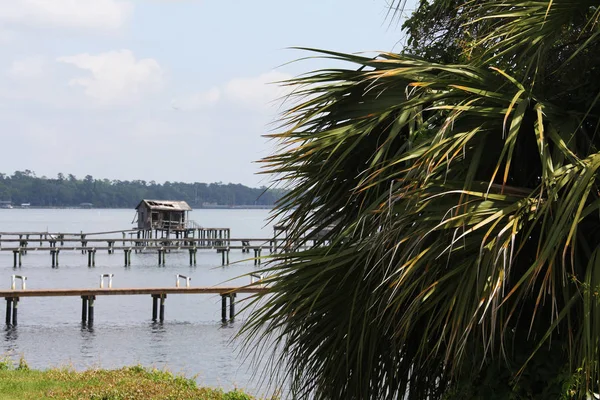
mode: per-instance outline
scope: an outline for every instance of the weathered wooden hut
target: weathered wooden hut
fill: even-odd
[[[188,213],[193,209],[184,201],[148,200],[143,200],[136,206],[138,229],[150,231],[182,231],[188,228]]]

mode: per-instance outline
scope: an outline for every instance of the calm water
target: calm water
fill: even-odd
[[[3,329],[0,351],[14,358],[24,356],[31,367],[38,368],[67,365],[80,369],[91,367],[113,368],[140,363],[146,366],[167,367],[173,371],[196,377],[199,384],[227,388],[242,387],[255,392],[259,389],[251,378],[254,370],[242,361],[238,345],[230,340],[240,327],[245,315],[238,315],[236,322],[223,326],[220,321],[220,295],[169,295],[165,304],[165,323],[151,323],[151,296],[114,296],[98,297],[95,304],[94,328],[81,327],[81,302],[80,298],[22,298],[19,304],[18,327]],[[9,288],[11,275],[16,273],[27,276],[27,288],[98,288],[100,274],[114,273],[113,287],[175,286],[175,274],[191,275],[193,287],[223,284],[249,283],[249,278],[236,278],[255,269],[253,261],[246,261],[222,267],[220,254],[209,250],[197,253],[197,266],[190,268],[188,251],[167,254],[165,267],[157,266],[157,253],[132,254],[131,267],[123,268],[123,252],[117,251],[112,255],[99,251],[96,255],[96,267],[87,268],[87,256],[71,251],[60,252],[60,268],[52,269],[49,252],[29,252],[23,259],[23,267],[13,270],[13,252],[0,250],[0,285]],[[135,210],[76,210],[0,209],[0,231],[98,232],[131,228]],[[230,227],[232,238],[241,237],[262,238],[272,236],[272,227],[266,224],[269,210],[194,210],[189,217],[205,227]],[[239,250],[232,250],[230,256],[231,263],[250,257]],[[0,306],[0,315],[4,316],[5,304]]]

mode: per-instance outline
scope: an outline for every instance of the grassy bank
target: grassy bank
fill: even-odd
[[[25,362],[21,361],[18,366],[13,366],[10,361],[1,361],[0,366],[0,400],[43,399],[70,400],[131,400],[135,399],[188,400],[196,399],[219,400],[247,400],[255,398],[240,391],[225,392],[219,389],[203,388],[197,386],[194,380],[175,375],[170,372],[136,366],[113,370],[95,369],[82,372],[78,372],[67,368],[58,368],[41,371],[29,369]]]

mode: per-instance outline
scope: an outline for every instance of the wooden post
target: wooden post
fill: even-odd
[[[158,265],[161,266],[162,264],[162,256],[163,250],[161,247],[158,251]]]
[[[88,267],[91,267],[92,265],[92,252],[90,252],[92,251],[88,252]]]
[[[88,296],[88,325],[92,325],[94,321],[94,310],[95,296]]]
[[[81,316],[82,323],[86,323],[87,321],[87,310],[88,304],[87,306],[88,301],[88,297],[86,296],[81,296],[82,301],[82,305]]]
[[[131,266],[131,253],[132,249],[131,248],[129,249],[124,249],[124,261],[125,259],[124,265],[125,267],[130,266]]]
[[[12,319],[12,298],[8,297],[7,299],[6,297],[6,315],[5,322],[8,327],[11,323]]]
[[[27,247],[28,241],[26,240],[21,240],[19,243],[19,249],[21,254],[26,254],[27,252]]]
[[[164,320],[164,310],[165,300],[167,296],[166,294],[161,294],[160,297],[160,311],[159,318],[160,322],[163,322]]]
[[[225,263],[225,251],[223,251],[225,250],[221,251],[222,257],[222,264],[224,267]]]
[[[59,251],[58,249],[54,249],[49,252],[51,252],[52,262],[52,267],[58,267],[59,263]]]
[[[224,324],[227,320],[227,295],[223,294],[220,296],[222,297],[222,301],[221,305],[222,309],[222,321]]]
[[[15,268],[17,268],[17,260],[18,254],[17,256],[18,250],[13,250],[14,261],[13,266]]]
[[[156,321],[157,319],[158,303],[159,295],[151,295],[152,299],[152,321]]]
[[[193,248],[194,252],[193,253],[193,263],[195,267],[196,265],[196,259],[197,249],[195,245]]]
[[[231,249],[227,248],[226,253],[226,262],[228,266],[230,262],[229,261],[229,256],[230,250]]]
[[[229,294],[230,304],[230,311],[229,318],[230,316],[230,321],[234,321],[235,317],[235,299],[236,295],[235,293],[231,293]]]
[[[19,298],[17,298],[19,297],[13,298],[12,319],[12,325],[15,326],[17,325],[18,315],[18,306]]]

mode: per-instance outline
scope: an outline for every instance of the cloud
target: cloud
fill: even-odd
[[[281,86],[277,83],[291,78],[291,76],[285,73],[277,71],[271,71],[255,77],[245,78],[236,78],[231,80],[225,85],[224,90],[225,95],[230,99],[236,102],[241,103],[247,106],[263,108],[271,106],[287,93],[286,89]]]
[[[6,24],[15,24],[33,26],[74,28],[112,30],[122,27],[133,11],[133,5],[130,1],[114,0],[11,0],[3,2],[0,8],[0,22]]]
[[[96,100],[99,104],[108,105],[115,105],[130,104],[139,100],[144,95],[159,91],[162,87],[164,82],[164,73],[156,60],[151,58],[137,60],[131,50],[121,50],[92,55],[86,53],[58,58],[57,61],[73,65],[81,69],[89,71],[90,75],[83,77],[78,77],[70,80],[69,85],[83,87],[86,95]]]
[[[206,91],[197,93],[177,98],[172,101],[172,108],[179,110],[197,110],[217,103],[221,98],[221,91],[218,87],[214,87]]]
[[[40,56],[32,56],[13,61],[8,71],[9,75],[14,78],[23,79],[33,79],[43,77],[45,68],[47,65],[47,61],[44,57]]]
[[[270,109],[273,105],[278,105],[281,98],[290,92],[288,89],[282,87],[277,83],[291,78],[291,76],[285,73],[277,71],[271,71],[254,77],[242,78],[234,78],[222,85],[214,87],[206,91],[195,93],[177,98],[172,101],[172,108],[180,110],[199,110],[218,103],[224,101],[231,103],[236,103],[246,108],[255,109],[266,110]]]

